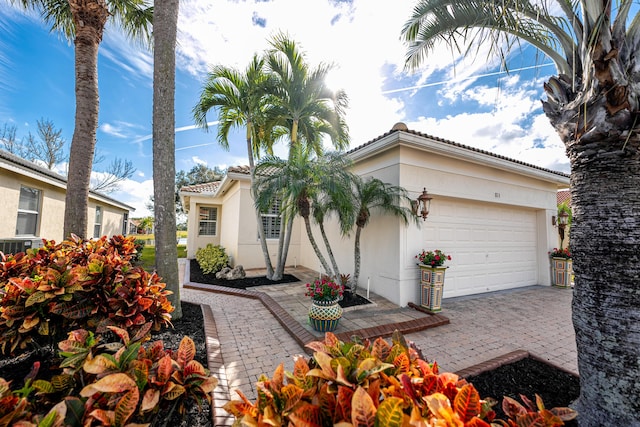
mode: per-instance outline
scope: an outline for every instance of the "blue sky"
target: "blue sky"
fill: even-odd
[[[193,127],[192,110],[197,101],[209,66],[215,64],[245,68],[254,52],[264,51],[269,37],[278,31],[288,32],[306,53],[312,67],[322,61],[336,64],[329,84],[345,89],[351,100],[347,116],[353,148],[389,131],[395,122],[404,121],[410,129],[483,149],[540,166],[567,172],[569,168],[562,144],[542,112],[542,84],[554,71],[554,67],[529,48],[509,60],[510,74],[505,74],[481,52],[476,60],[455,58],[447,48],[439,49],[416,74],[403,72],[404,48],[400,40],[400,32],[416,0],[396,0],[392,3],[380,0],[307,0],[301,12],[299,0],[181,0],[178,39],[176,83],[176,170],[189,170],[197,163],[225,167],[247,163],[242,131],[232,136],[230,152],[223,150],[216,144],[214,127],[207,133]],[[51,33],[38,17],[10,6],[7,0],[0,0],[0,127],[6,123],[17,127],[17,139],[37,131],[36,121],[42,118],[51,120],[69,143],[72,139],[75,107],[73,46],[57,33]],[[137,173],[111,196],[136,208],[133,217],[150,214],[144,206],[153,191],[151,138],[152,88],[152,54],[148,49],[126,40],[117,28],[108,27],[100,49],[99,66],[100,111],[97,149],[106,159],[96,169],[105,168],[114,156],[133,160]],[[217,118],[213,113],[208,118],[213,122]]]

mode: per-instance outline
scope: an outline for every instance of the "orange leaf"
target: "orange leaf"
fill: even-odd
[[[115,425],[125,425],[126,422],[131,416],[135,411],[139,400],[139,392],[137,387],[128,392],[123,396],[119,399],[115,409]]]
[[[375,425],[376,409],[372,400],[364,388],[358,387],[353,394],[351,404],[352,408],[351,415],[351,421],[354,427],[372,427]]]
[[[471,384],[467,384],[460,389],[453,402],[455,410],[462,420],[466,422],[477,416],[480,412],[481,407],[479,394],[475,388]]]
[[[539,414],[535,412],[530,412],[523,415],[518,416],[516,419],[516,423],[518,427],[544,427],[547,425],[544,421],[543,417]]]
[[[322,425],[321,422],[320,409],[318,406],[305,402],[303,402],[296,408],[294,412],[290,413],[288,417],[291,424],[297,427],[319,427]]]
[[[149,411],[156,407],[159,401],[160,396],[160,392],[158,390],[148,389],[145,393],[142,402],[140,410],[141,414],[142,413]]]
[[[173,370],[172,361],[171,357],[167,354],[158,361],[157,375],[157,381],[162,384],[167,382],[171,376]]]
[[[133,379],[124,373],[115,373],[102,378],[96,382],[88,385],[82,389],[80,393],[82,397],[89,397],[97,392],[108,393],[118,393],[130,390],[137,387]]]
[[[402,353],[396,357],[393,362],[394,365],[397,369],[395,374],[408,373],[410,369],[410,361],[408,356],[406,353]]]
[[[190,337],[186,336],[181,340],[177,353],[177,357],[176,360],[181,367],[184,366],[194,358],[196,352],[195,345],[193,341]]]
[[[502,407],[503,411],[508,418],[516,419],[517,416],[526,414],[527,410],[520,403],[513,399],[507,396],[504,396]]]

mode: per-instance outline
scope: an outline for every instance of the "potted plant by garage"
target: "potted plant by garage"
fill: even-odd
[[[307,292],[304,294],[311,297],[312,303],[309,309],[309,321],[314,330],[321,332],[334,331],[337,327],[343,311],[338,302],[343,295],[344,291],[344,286],[338,284],[333,280],[327,276],[323,276],[312,283],[306,283]]]
[[[573,281],[572,256],[570,249],[568,247],[563,249],[554,248],[554,249],[548,253],[551,259],[552,281],[552,285],[565,288],[571,287]]]
[[[450,261],[452,258],[439,249],[432,251],[428,251],[422,250],[416,257],[420,270],[421,306],[430,312],[435,313],[442,311],[441,305],[443,289],[446,269],[449,267],[444,266],[445,261]]]

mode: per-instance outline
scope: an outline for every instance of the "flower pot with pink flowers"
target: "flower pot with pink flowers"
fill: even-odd
[[[304,295],[312,297],[312,303],[309,309],[309,321],[313,329],[320,332],[334,331],[338,326],[339,321],[342,316],[343,310],[338,302],[344,292],[344,286],[338,284],[327,276],[323,276],[312,283],[306,283],[307,292]]]

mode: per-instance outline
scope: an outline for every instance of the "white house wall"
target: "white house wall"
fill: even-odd
[[[195,258],[196,251],[210,243],[224,247],[226,252],[231,258],[231,265],[241,264],[245,270],[265,268],[264,257],[258,237],[257,225],[254,206],[251,196],[249,178],[244,179],[234,179],[224,187],[216,197],[211,194],[189,194],[189,206],[188,220],[189,228],[187,242],[187,258]],[[198,211],[200,206],[218,206],[217,236],[198,236]],[[294,265],[300,258],[300,227],[297,219],[294,226],[286,265]],[[271,262],[275,268],[278,246],[278,239],[267,239]]]

